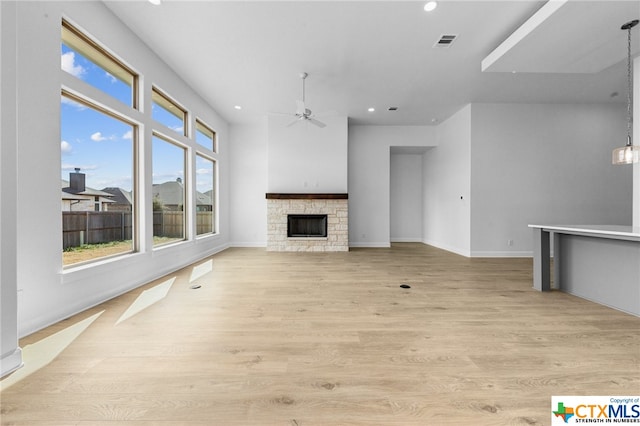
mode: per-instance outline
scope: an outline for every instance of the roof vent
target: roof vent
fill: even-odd
[[[439,38],[433,47],[438,48],[447,48],[451,46],[457,37],[457,35],[446,34],[442,34]]]

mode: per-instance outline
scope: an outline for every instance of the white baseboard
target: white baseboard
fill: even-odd
[[[268,243],[264,242],[232,242],[231,244],[230,242],[230,247],[243,248],[266,248]]]
[[[349,242],[349,246],[353,248],[388,248],[391,246],[389,242]]]
[[[406,237],[408,238],[400,237],[391,237],[391,243],[401,243],[405,242],[410,243],[422,243],[422,239],[420,238],[414,238]]]
[[[471,253],[469,250],[461,249],[456,247],[450,246],[433,241],[425,240],[421,241],[427,245],[428,245],[447,251],[466,257],[471,257]]]
[[[0,378],[5,376],[13,372],[23,366],[22,351],[19,347],[11,353],[6,355],[0,359]]]
[[[471,257],[485,257],[489,258],[492,257],[515,258],[529,258],[533,257],[533,251],[471,251]]]

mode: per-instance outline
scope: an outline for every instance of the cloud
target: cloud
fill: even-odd
[[[63,155],[71,153],[72,149],[72,145],[66,141],[62,140],[64,141],[61,141],[61,151]]]
[[[132,135],[132,131],[130,130],[123,134],[122,139],[129,140],[131,140],[133,136]]]
[[[65,71],[75,76],[75,77],[82,78],[82,75],[86,72],[85,68],[80,65],[75,63],[75,52],[67,52],[61,55],[61,68]]]
[[[111,83],[116,83],[117,81],[116,77],[115,77],[111,74],[107,72],[105,72],[105,77],[111,81]]]
[[[90,137],[92,141],[98,142],[106,140],[108,139],[102,135],[101,132],[97,132],[93,134]]]
[[[196,174],[199,175],[210,175],[212,174],[212,170],[211,169],[203,168],[198,168],[200,169],[196,169]]]

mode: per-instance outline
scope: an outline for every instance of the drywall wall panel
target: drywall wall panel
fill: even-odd
[[[271,115],[268,118],[268,192],[279,193],[346,193],[348,182],[347,174],[348,136],[346,116],[323,116],[322,120],[327,126],[320,128],[307,121],[300,121],[290,127],[291,117]]]
[[[470,255],[471,192],[470,181],[471,160],[470,155],[472,105],[468,105],[438,126],[436,131],[437,147],[426,152],[423,159],[424,191],[423,200],[424,204],[423,241],[428,244],[466,256]]]
[[[435,128],[431,126],[366,126],[356,125],[349,128],[349,244],[354,247],[388,247],[391,241],[390,222],[390,156],[392,147],[435,147]]]
[[[266,247],[267,223],[267,205],[265,195],[267,191],[267,125],[265,120],[261,125],[231,125],[230,130],[230,148],[231,152],[230,167],[231,171],[230,180],[230,209],[232,218],[231,225],[231,239],[232,245],[250,247]]]
[[[422,154],[392,154],[390,158],[390,237],[392,242],[422,242],[423,199],[422,186],[423,182],[422,169]]]
[[[529,256],[532,252],[532,234],[527,224],[588,224],[631,225],[632,199],[632,167],[611,166],[611,150],[626,139],[626,109],[620,104],[574,105],[507,104],[473,104],[471,119],[472,142],[471,147],[472,233],[471,237],[472,255],[477,256]]]

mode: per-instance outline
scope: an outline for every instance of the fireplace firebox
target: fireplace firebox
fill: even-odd
[[[327,237],[327,215],[313,214],[291,214],[287,216],[287,238],[323,237]]]

